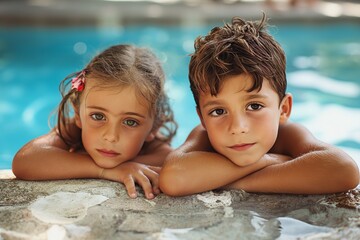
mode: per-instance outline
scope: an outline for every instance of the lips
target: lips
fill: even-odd
[[[115,157],[119,155],[121,154],[114,151],[105,149],[96,149],[102,156],[109,157]]]
[[[248,143],[244,144],[238,144],[228,147],[230,148],[237,151],[243,151],[247,150],[256,144],[254,143]]]

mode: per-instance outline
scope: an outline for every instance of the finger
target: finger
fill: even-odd
[[[153,187],[153,192],[155,195],[159,195],[161,192],[160,188],[157,186],[155,187]]]
[[[162,168],[163,167],[153,166],[148,166],[148,168],[159,174]]]
[[[152,186],[152,190],[155,195],[157,195],[161,193],[159,186],[159,176],[158,172],[154,171],[153,170],[150,166],[149,169],[144,171],[144,173],[151,182]],[[153,167],[156,169],[160,169],[160,167]]]
[[[152,184],[152,186],[154,194],[158,195],[159,193],[160,195],[159,180],[159,174],[157,173],[153,174],[150,174],[149,178]]]
[[[123,182],[125,186],[126,190],[127,188],[127,192],[129,196],[129,197],[134,198],[138,197],[137,196],[136,188],[135,186],[135,182],[132,176],[130,175],[126,177]]]
[[[145,173],[140,172],[136,177],[136,182],[141,186],[144,191],[146,198],[151,199],[153,199],[155,197],[153,191],[151,182],[148,177],[143,174]]]

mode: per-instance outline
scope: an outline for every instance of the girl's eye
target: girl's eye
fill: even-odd
[[[95,113],[90,115],[93,120],[98,121],[104,121],[105,120],[105,116],[103,114]]]
[[[133,127],[137,126],[138,124],[135,120],[127,119],[129,120],[125,120],[123,123],[128,126]]]
[[[222,115],[226,113],[224,109],[216,109],[210,112],[211,117],[212,116],[218,116]]]
[[[253,104],[248,105],[247,110],[256,111],[257,110],[259,110],[264,107],[260,104],[256,103],[251,103]]]

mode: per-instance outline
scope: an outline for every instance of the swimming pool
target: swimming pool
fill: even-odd
[[[97,28],[87,27],[65,28],[10,28],[0,27],[0,130],[1,134],[0,155],[0,169],[11,168],[12,159],[17,150],[28,141],[49,131],[48,120],[49,115],[56,107],[60,99],[58,84],[68,74],[79,70],[99,51],[111,45],[121,43],[131,43],[152,48],[163,62],[168,79],[167,88],[180,128],[172,145],[178,147],[185,139],[190,130],[199,123],[195,110],[194,102],[189,88],[187,78],[189,55],[193,49],[193,41],[197,36],[206,34],[211,26],[177,27],[167,26],[130,26],[122,28]],[[294,95],[294,105],[291,119],[308,127],[319,139],[338,146],[346,151],[359,163],[360,157],[360,30],[360,24],[350,22],[312,25],[290,24],[280,24],[270,30],[286,50],[288,65],[288,91]]]

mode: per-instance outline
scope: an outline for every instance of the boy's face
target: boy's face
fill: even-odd
[[[105,168],[112,168],[124,162],[134,158],[138,155],[145,141],[151,141],[154,137],[152,131],[154,119],[149,113],[148,106],[138,101],[134,87],[125,87],[121,89],[107,89],[92,88],[93,82],[88,81],[84,94],[81,100],[79,113],[76,116],[76,122],[78,127],[82,128],[82,139],[84,148],[93,159],[98,166]]]
[[[207,130],[208,136],[213,148],[219,153],[223,155],[239,166],[245,166],[254,163],[260,159],[263,155],[269,151],[274,144],[277,137],[279,125],[280,121],[286,121],[290,114],[291,108],[291,96],[286,95],[279,107],[279,98],[277,94],[271,87],[268,80],[264,80],[260,91],[255,90],[251,92],[246,91],[251,88],[253,81],[249,75],[242,74],[240,75],[230,76],[224,79],[223,84],[217,96],[212,96],[209,92],[200,94],[198,114],[205,129]]]

